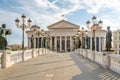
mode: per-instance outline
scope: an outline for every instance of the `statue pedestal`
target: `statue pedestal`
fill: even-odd
[[[32,48],[32,58],[36,57],[35,56],[35,48]]]
[[[87,49],[83,49],[83,54],[84,58],[87,58],[87,53],[88,53]]]
[[[9,53],[9,50],[0,50],[1,53],[3,53],[1,56],[1,67],[3,68],[7,68],[5,67],[11,66],[10,60],[10,56],[6,53]]]
[[[97,51],[92,51],[91,56],[91,60],[94,61],[95,61],[95,52]]]
[[[113,54],[113,51],[103,51],[102,62],[102,66],[107,69],[109,69],[110,65],[111,65],[110,63],[111,59],[110,61],[110,56],[108,55]]]

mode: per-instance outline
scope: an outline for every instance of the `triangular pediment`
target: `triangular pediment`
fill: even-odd
[[[63,20],[60,21],[55,23],[47,27],[49,29],[79,29],[81,27],[77,25],[67,21]]]

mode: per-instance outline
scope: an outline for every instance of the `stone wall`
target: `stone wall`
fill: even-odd
[[[1,68],[1,58],[2,52],[0,52],[0,70]]]
[[[22,53],[23,53],[22,49],[21,51],[11,51],[9,54],[6,52],[6,54],[5,57],[2,57],[2,55],[3,53],[2,52],[0,53],[0,69],[2,67],[2,64],[5,66],[3,68],[9,67],[12,66],[13,64],[19,63],[19,62],[22,62]],[[31,58],[33,58],[43,54],[46,54],[48,52],[48,49],[45,49],[45,48],[40,48],[40,49],[29,49],[29,50],[26,50],[24,51],[24,61],[25,61]],[[2,61],[1,60],[2,60]],[[2,62],[2,63],[1,63]],[[4,64],[3,63],[4,63]]]
[[[86,49],[77,49],[76,48],[75,53],[83,56],[83,57],[87,58],[92,61],[94,61],[94,62],[99,64],[103,67],[107,69],[110,69],[120,74],[120,55],[115,54],[112,52],[113,53],[109,52],[97,52],[96,50],[96,52],[89,49],[84,50]]]

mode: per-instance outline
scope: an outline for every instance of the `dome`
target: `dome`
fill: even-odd
[[[40,28],[38,25],[34,25],[30,28]]]
[[[34,30],[39,29],[41,28],[37,25],[33,25],[30,30]]]

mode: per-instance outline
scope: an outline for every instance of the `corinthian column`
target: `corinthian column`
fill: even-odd
[[[101,52],[101,37],[99,37],[99,52]]]
[[[34,37],[34,48],[36,48],[36,37]]]
[[[73,45],[72,40],[72,36],[70,36],[70,51],[72,51],[72,47]]]
[[[50,48],[52,51],[52,37],[50,37]]]
[[[65,36],[65,51],[67,51],[67,36]]]
[[[62,36],[60,36],[60,51],[62,51]]]
[[[55,35],[54,40],[54,48],[56,52],[57,50],[57,37]]]

